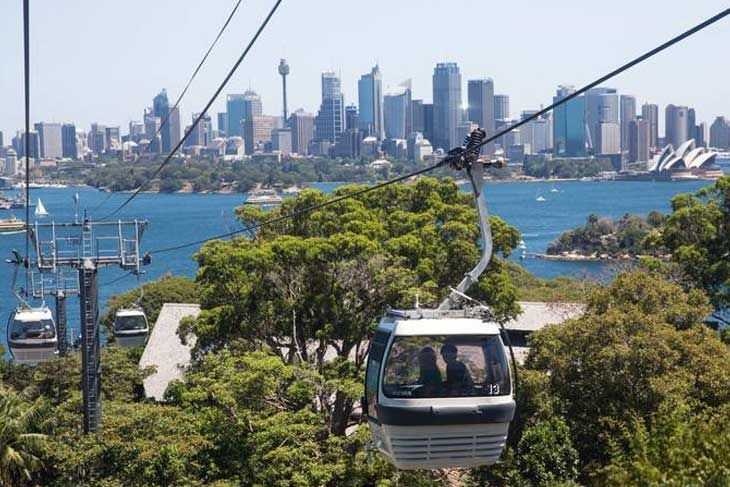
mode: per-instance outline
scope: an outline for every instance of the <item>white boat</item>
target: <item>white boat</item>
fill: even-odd
[[[523,250],[527,248],[526,245],[525,241],[522,239],[521,239],[518,245],[518,248]]]
[[[558,193],[559,191],[559,189],[554,186],[552,188],[551,186],[550,192],[553,193]]]
[[[48,213],[40,198],[39,197],[34,213],[37,218],[42,218],[48,216]]]
[[[247,198],[243,204],[263,206],[274,206],[282,203],[282,198],[274,189],[257,189],[248,193]]]
[[[546,198],[545,198],[541,195],[536,198],[537,203],[538,202],[543,202],[547,201]]]
[[[0,234],[13,234],[25,232],[26,225],[24,221],[16,218],[17,217],[13,216],[8,219],[4,219],[0,220]]]

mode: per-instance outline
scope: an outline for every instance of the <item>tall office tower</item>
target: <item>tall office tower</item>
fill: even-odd
[[[255,116],[259,116],[263,115],[262,104],[261,97],[254,91],[249,89],[244,93],[243,116],[243,121],[244,121]]]
[[[244,142],[246,154],[250,155],[255,153],[264,151],[265,145],[272,141],[272,132],[276,129],[278,121],[277,117],[262,115],[255,115],[245,119],[244,124]]]
[[[412,133],[419,132],[423,137],[424,131],[424,107],[423,100],[417,99],[419,100],[411,100],[412,124]]]
[[[396,89],[391,91],[384,96],[384,100],[383,109],[384,115],[385,137],[389,139],[404,139],[410,134],[410,129],[409,125],[412,117],[409,114],[411,107],[411,91],[409,87],[401,86]]]
[[[197,125],[191,128],[191,133],[185,143],[186,147],[199,146],[207,147],[207,146],[211,139],[212,127],[212,120],[209,115],[205,114]],[[200,114],[195,112],[192,116],[193,122]]]
[[[710,138],[709,142],[711,147],[725,150],[730,149],[730,123],[724,116],[718,116],[713,122],[710,127]]]
[[[488,138],[494,135],[495,125],[495,100],[493,79],[489,78],[468,80],[468,120],[472,121],[485,130]],[[490,156],[494,154],[495,148],[494,142],[490,142],[483,148],[481,152]]]
[[[640,117],[630,122],[628,129],[628,162],[645,162],[649,160],[650,156],[650,148],[649,144],[650,136],[650,122]]]
[[[367,136],[373,136],[380,140],[384,139],[384,124],[383,101],[382,76],[378,65],[375,65],[370,72],[362,75],[358,82],[359,129]]]
[[[356,105],[348,105],[345,109],[345,126],[346,130],[358,129],[359,125],[359,120],[358,109]]]
[[[157,136],[160,129],[161,123],[160,118],[155,116],[150,110],[145,110],[143,119],[144,123],[145,138],[151,141]]]
[[[341,82],[338,76],[333,72],[324,72],[321,77],[322,85],[322,100],[320,108],[316,118],[315,127],[317,140],[334,143],[338,135],[343,132],[345,128],[344,119],[344,96],[341,90]]]
[[[553,112],[553,151],[556,156],[569,157],[582,157],[586,155],[586,143],[585,96],[579,96],[555,108]],[[553,99],[554,104],[575,91],[574,86],[560,85],[557,90],[556,95]]]
[[[92,123],[89,131],[87,135],[88,145],[89,149],[95,154],[100,155],[105,151],[107,146],[106,134],[106,127],[96,123]]]
[[[461,87],[461,74],[457,63],[438,63],[434,70],[433,77],[433,136],[435,140],[431,142],[435,148],[441,148],[447,151],[463,144],[458,129],[461,119],[462,92]]]
[[[39,136],[40,153],[40,157],[58,159],[62,157],[62,128],[60,123],[38,122],[40,123],[35,123],[34,127]]]
[[[667,144],[672,144],[676,150],[681,144],[689,139],[689,130],[688,117],[689,119],[688,107],[684,106],[678,106],[671,104],[665,108],[665,139]]]
[[[647,104],[642,105],[642,118],[648,122],[649,126],[649,144],[650,148],[656,148],[658,143],[658,106],[654,104],[645,103]]]
[[[307,113],[304,110],[300,109],[291,114],[290,120],[290,124],[292,131],[292,151],[300,155],[309,155],[309,144],[314,136],[314,129],[315,119],[314,115]]]
[[[494,97],[494,116],[495,120],[500,120],[509,119],[510,115],[509,96],[502,94],[495,94]]]
[[[702,147],[706,146],[706,125],[703,123],[697,123],[696,112],[694,108],[688,108],[688,137],[695,140],[696,147]]]
[[[143,122],[135,121],[129,121],[129,134],[128,139],[135,142],[139,142],[143,138],[145,134],[145,126]]]
[[[105,149],[121,149],[121,131],[119,126],[115,126],[113,127],[105,127],[105,137],[106,145]]]
[[[526,147],[526,153],[531,154],[537,154],[549,150],[551,146],[550,141],[550,135],[551,129],[550,120],[546,117],[541,117],[527,123],[520,128],[520,134],[521,144],[529,147],[529,152]],[[523,111],[520,118],[523,120],[535,114],[536,110]]]
[[[76,136],[76,128],[74,124],[70,123],[62,124],[62,157],[66,158],[77,159],[78,155]]]
[[[227,113],[225,112],[218,112],[217,117],[217,129],[220,135],[227,135]]]
[[[606,144],[602,143],[601,136],[604,132],[607,136],[611,137],[615,129],[612,127],[603,127],[604,124],[615,124],[619,132],[619,153],[620,149],[619,105],[618,94],[615,89],[602,87],[597,87],[587,91],[585,95],[585,112],[586,124],[588,128],[589,144],[592,147],[595,154],[612,154],[615,152],[602,152],[607,146],[613,151],[613,140]]]
[[[636,120],[636,98],[631,95],[620,95],[620,119],[621,141],[621,151],[627,151],[629,148],[629,122]]]
[[[4,132],[0,131],[0,148],[4,147],[4,140],[3,133]]]
[[[286,77],[290,72],[290,68],[288,64],[285,59],[281,59],[278,67],[278,71],[282,78],[283,104],[283,119],[285,126],[288,120],[287,105],[287,96]]]
[[[226,125],[226,134],[228,137],[237,136],[243,137],[243,124],[245,109],[245,95],[241,94],[227,94],[226,107],[227,118]]]
[[[3,175],[8,176],[13,176],[16,174],[18,166],[17,152],[11,147],[6,151],[5,158],[5,164],[3,170]]]
[[[423,105],[424,123],[423,127],[424,127],[423,133],[425,138],[430,142],[432,142],[434,137],[434,117],[433,104],[428,104],[424,103]]]
[[[164,88],[158,95],[153,98],[153,112],[154,116],[159,117],[163,126],[160,132],[162,142],[162,146],[161,148],[162,152],[168,153],[171,149],[170,113],[170,108],[166,90]],[[179,126],[179,120],[178,122],[178,128]]]
[[[180,114],[179,107],[173,107],[170,112],[170,115],[167,128],[169,132],[170,140],[170,151],[177,146],[181,139],[181,133]]]
[[[40,145],[38,132],[31,130],[27,137],[28,139],[27,147],[28,147],[27,155],[32,158],[36,159],[40,157]],[[24,158],[26,155],[26,142],[23,131],[18,131],[16,135],[13,139],[13,146],[19,158]]]
[[[621,153],[621,149],[620,124],[613,122],[604,122],[599,124],[599,144],[594,147],[596,154],[607,155],[615,155]]]

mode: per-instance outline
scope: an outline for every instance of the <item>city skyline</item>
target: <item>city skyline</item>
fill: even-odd
[[[531,4],[493,8],[505,25],[495,25],[495,33],[524,30],[539,21],[548,25],[569,14],[570,29],[552,29],[535,44],[515,40],[483,57],[484,46],[466,42],[463,36],[425,36],[420,26],[396,22],[400,13],[411,13],[409,7],[373,1],[372,10],[385,9],[390,13],[379,28],[352,25],[345,14],[327,10],[319,1],[308,9],[323,6],[321,18],[302,15],[304,6],[293,4],[276,17],[224,92],[241,93],[250,86],[262,96],[266,113],[281,114],[280,79],[276,69],[280,57],[286,57],[292,68],[288,87],[290,112],[301,107],[311,113],[317,112],[319,74],[331,68],[341,76],[345,105],[357,101],[357,80],[377,62],[382,68],[384,90],[408,78],[413,78],[413,98],[431,102],[430,73],[437,62],[457,62],[464,80],[491,77],[495,82],[495,92],[509,95],[513,114],[548,104],[558,83],[578,86],[720,9],[721,2],[708,1],[675,6],[668,13],[660,2],[636,5],[621,1],[600,12],[571,1],[549,5]],[[204,6],[191,3],[184,10],[132,1],[123,11],[113,10],[120,25],[85,25],[83,18],[110,11],[111,2],[100,1],[83,7],[86,16],[80,16],[81,6],[33,3],[32,60],[32,121],[64,122],[73,121],[80,127],[89,127],[92,122],[124,126],[131,120],[139,120],[138,106],[148,103],[148,93],[166,88],[171,99],[176,97],[199,55],[210,41],[232,4],[222,1]],[[696,107],[698,119],[711,123],[715,116],[729,113],[730,90],[719,76],[697,80],[690,70],[676,67],[712,61],[713,46],[722,45],[730,36],[721,26],[716,26],[611,83],[620,93],[634,94],[638,103],[675,104]],[[239,14],[181,106],[180,119],[187,120],[200,109],[270,4],[256,1]],[[0,77],[0,128],[8,139],[22,124],[22,70],[4,69]],[[21,66],[20,6],[0,17],[0,37],[5,47],[5,66]],[[449,25],[449,18],[462,16],[467,5],[484,14],[486,8],[456,1],[452,11],[444,13],[434,5],[424,4],[417,15],[438,18],[443,25]],[[144,34],[152,34],[163,23],[178,27],[153,43],[159,55],[143,57],[150,44]],[[398,25],[399,35],[410,34],[417,42],[409,57],[389,42],[397,37],[393,27]],[[103,68],[88,71],[88,57],[100,50],[109,61]],[[587,26],[598,19],[607,23],[622,18],[599,37]],[[225,96],[215,103],[211,116],[225,108]],[[90,36],[104,39],[104,43],[81,43]],[[632,8],[630,17],[623,14],[628,5]],[[133,18],[136,24],[132,35],[129,27]],[[323,45],[321,54],[311,49]],[[185,35],[195,27],[196,36]],[[376,39],[361,40],[374,33]],[[337,38],[348,42],[330,42]]]

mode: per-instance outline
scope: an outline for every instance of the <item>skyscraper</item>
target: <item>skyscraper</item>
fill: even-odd
[[[185,143],[186,147],[199,146],[206,147],[211,140],[212,126],[212,120],[209,115],[205,114],[197,125],[191,128],[191,132]],[[195,112],[192,116],[193,122],[200,114]]]
[[[726,150],[730,148],[730,123],[724,116],[718,116],[710,127],[710,146],[714,148]]]
[[[423,135],[425,130],[424,123],[424,108],[423,99],[411,100],[412,124],[412,132],[417,132]]]
[[[628,128],[628,162],[641,162],[648,161],[650,157],[650,149],[649,145],[650,133],[650,125],[649,121],[641,118],[630,121]]]
[[[672,144],[676,150],[683,142],[689,140],[689,125],[688,121],[689,115],[689,109],[685,106],[678,106],[671,104],[665,108],[665,139],[667,144]]]
[[[106,126],[105,129],[105,138],[106,144],[105,149],[114,149],[116,150],[121,148],[121,132],[119,126]]]
[[[579,96],[555,108],[553,112],[553,151],[556,156],[571,157],[581,157],[586,155],[586,132],[585,109],[585,96]],[[553,99],[554,104],[575,91],[574,87],[562,85],[558,87],[556,95]]]
[[[615,150],[613,136],[618,132],[618,145],[619,149],[616,153],[620,152],[619,100],[616,90],[612,88],[598,87],[587,91],[585,95],[585,120],[588,128],[589,144],[592,148],[595,154],[612,154],[615,152],[602,152],[605,150]],[[603,143],[601,139],[602,134],[612,139]]]
[[[40,157],[45,158],[51,158],[58,159],[62,157],[62,132],[60,123],[39,122],[34,125],[35,129],[39,136],[40,153]]]
[[[309,155],[309,144],[314,136],[314,123],[315,119],[314,115],[305,112],[301,108],[290,115],[290,124],[292,131],[292,151],[300,155]]]
[[[251,118],[255,116],[259,116],[263,115],[262,104],[261,97],[254,91],[249,89],[244,93],[243,97],[244,101],[243,108],[243,121]]]
[[[493,79],[489,78],[468,80],[468,119],[478,125],[485,130],[488,138],[494,135],[495,127],[495,108],[494,104],[495,100]],[[490,155],[494,155],[494,142],[490,142],[483,148],[482,153]]]
[[[425,138],[430,142],[432,142],[434,137],[434,120],[433,103],[429,104],[423,103],[423,133]]]
[[[28,149],[27,154],[30,158],[36,159],[40,157],[40,148],[38,132],[31,130],[27,137],[28,141],[27,145]],[[16,135],[13,139],[13,146],[17,154],[17,156],[21,158],[26,157],[26,138],[24,132],[18,131]]]
[[[333,72],[324,72],[321,77],[322,85],[322,102],[316,120],[316,138],[320,141],[325,141],[334,144],[338,135],[344,131],[344,96],[341,90],[341,82],[338,76]]]
[[[161,148],[162,152],[168,153],[171,149],[171,133],[169,120],[170,114],[170,108],[166,90],[164,88],[158,95],[153,98],[153,114],[161,119],[161,124],[164,124],[161,130],[162,147]]]
[[[550,148],[550,120],[546,117],[540,117],[527,123],[520,128],[521,140],[521,144],[525,145],[529,145],[529,151],[525,148],[526,153],[537,154],[546,151]],[[520,118],[523,120],[535,114],[537,110],[530,110],[528,111],[523,111]]]
[[[4,147],[4,140],[3,133],[4,132],[0,131],[0,148]]]
[[[62,156],[65,158],[78,159],[78,153],[76,137],[76,129],[75,124],[67,123],[62,125]]]
[[[625,151],[629,150],[629,124],[636,119],[636,98],[631,95],[620,95],[620,119],[621,141],[621,150]]]
[[[495,94],[494,97],[494,116],[495,120],[502,120],[509,119],[510,117],[509,96],[502,94]]]
[[[218,112],[217,117],[217,129],[221,136],[222,135],[227,135],[227,113],[225,112]]]
[[[275,129],[278,121],[276,117],[260,115],[255,115],[244,119],[244,142],[246,154],[253,154],[259,151],[263,151],[267,142],[271,142],[272,138],[272,133]]]
[[[89,149],[95,154],[100,155],[107,149],[106,130],[106,126],[95,123],[92,123],[89,131],[87,135]]]
[[[358,82],[359,128],[364,132],[366,136],[373,136],[380,140],[384,139],[384,121],[383,102],[382,77],[378,64],[372,68],[370,73],[363,74]]]
[[[642,118],[647,121],[649,128],[649,148],[656,148],[658,143],[658,106],[654,104],[645,103],[647,104],[642,105]]]
[[[386,138],[391,139],[406,139],[410,132],[411,117],[409,113],[411,109],[411,91],[409,87],[401,86],[396,89],[391,91],[384,96],[384,102],[383,106],[385,133]]]
[[[242,123],[244,119],[245,107],[245,96],[242,94],[227,94],[226,109],[227,116],[226,129],[226,135],[229,137],[238,136],[243,137],[243,127]]]
[[[169,120],[166,127],[170,138],[170,151],[177,146],[181,139],[181,133],[180,114],[179,107],[173,107],[170,112]]]
[[[356,105],[348,105],[345,109],[345,126],[346,130],[357,130],[359,126],[359,119],[358,110]]]
[[[461,120],[462,93],[461,88],[461,74],[457,63],[438,63],[434,70],[433,77],[433,146],[447,151],[461,145],[462,141],[458,130]]]

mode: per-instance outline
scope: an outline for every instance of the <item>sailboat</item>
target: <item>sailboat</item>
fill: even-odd
[[[36,218],[42,218],[48,216],[48,213],[42,202],[40,198],[39,197],[34,213]]]

